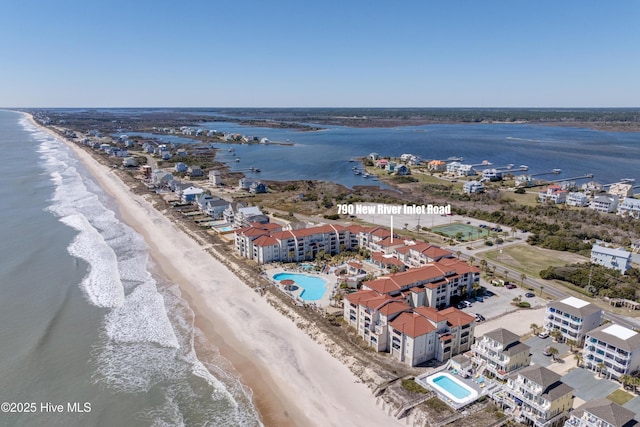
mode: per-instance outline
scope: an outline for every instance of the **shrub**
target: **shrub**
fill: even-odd
[[[529,308],[531,307],[530,303],[525,301],[522,301],[518,303],[518,307],[523,308]]]
[[[409,379],[403,379],[402,382],[402,387],[407,390],[414,393],[419,393],[423,394],[427,393],[427,390],[415,382],[413,378]]]

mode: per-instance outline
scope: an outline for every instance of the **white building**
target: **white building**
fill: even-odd
[[[585,193],[579,192],[569,192],[566,198],[566,204],[570,206],[583,207],[589,205],[588,197]]]
[[[610,213],[616,211],[618,203],[618,196],[609,194],[604,194],[593,198],[590,203],[589,208],[601,212],[606,213]]]
[[[493,168],[490,169],[486,169],[482,171],[482,177],[491,181],[497,181],[501,180],[503,176],[503,172]]]
[[[616,249],[602,246],[594,244],[592,248],[590,261],[593,263],[617,270],[624,274],[630,267],[631,259],[631,253],[620,248]]]
[[[559,301],[550,301],[547,305],[545,314],[544,327],[546,331],[550,332],[555,329],[560,331],[564,340],[573,340],[582,345],[586,333],[601,325],[602,317],[602,310],[593,304],[587,302],[574,297],[569,297]]]
[[[490,372],[499,379],[504,380],[509,374],[522,368],[530,365],[531,359],[530,347],[520,341],[520,337],[516,334],[504,328],[499,328],[486,333],[471,347],[473,354],[473,360],[479,368],[483,366]]]
[[[597,328],[587,333],[583,351],[583,358],[584,366],[595,371],[599,371],[604,363],[604,367],[603,374],[605,371],[608,377],[618,378],[622,375],[629,374],[640,370],[640,334],[623,326],[616,324],[608,323]]]
[[[220,171],[216,170],[211,170],[208,175],[210,184],[215,186],[219,186],[222,185],[222,181]]]
[[[513,410],[512,414],[516,422],[537,427],[553,427],[562,425],[567,418],[573,404],[573,388],[561,381],[562,376],[540,365],[533,365],[519,371],[510,377],[502,390],[506,396],[502,403],[510,406]]]
[[[603,399],[591,400],[586,402],[577,408],[571,413],[571,417],[565,422],[564,427],[633,427],[638,424],[634,419],[635,413],[604,397]]]
[[[477,181],[468,181],[463,184],[463,190],[465,194],[479,193],[484,191],[484,186],[481,182]]]
[[[635,218],[640,218],[640,199],[626,197],[618,206],[617,211],[617,215],[627,216]]]
[[[547,202],[551,202],[555,204],[560,204],[566,202],[567,191],[562,189],[562,187],[558,185],[551,185],[543,190],[539,192],[538,197],[540,202],[544,203]]]

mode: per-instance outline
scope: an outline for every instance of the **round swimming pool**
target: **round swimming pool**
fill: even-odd
[[[292,273],[279,273],[273,276],[273,279],[277,281],[288,280],[293,280],[295,284],[304,289],[300,296],[304,301],[316,301],[321,299],[326,290],[326,281],[318,277],[305,275],[306,274]]]

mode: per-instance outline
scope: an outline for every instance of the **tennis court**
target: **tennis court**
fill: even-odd
[[[489,235],[489,230],[476,227],[471,225],[459,223],[453,223],[440,226],[433,227],[432,231],[446,235],[447,237],[456,238],[457,240],[464,241],[475,240],[483,236]]]

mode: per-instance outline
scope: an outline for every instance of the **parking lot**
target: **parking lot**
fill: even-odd
[[[532,315],[532,320],[526,323],[524,331],[515,330],[511,327],[505,326],[495,326],[493,329],[500,327],[504,327],[520,335],[530,332],[530,324],[535,323],[542,327],[544,312],[538,313],[538,309],[546,306],[546,300],[536,296],[529,298],[523,296],[529,291],[518,287],[514,289],[509,289],[503,286],[494,286],[481,279],[481,284],[487,293],[483,297],[483,302],[467,299],[472,303],[471,307],[462,308],[462,310],[470,314],[474,314],[478,313],[482,315],[486,318],[486,322],[491,324],[494,319],[499,321],[495,324],[502,323],[499,318],[509,313],[517,311],[525,311]],[[531,309],[520,309],[511,303],[515,297],[521,297],[522,301],[528,301],[531,305]],[[476,328],[477,331],[482,321]],[[476,333],[477,336],[481,334]]]

